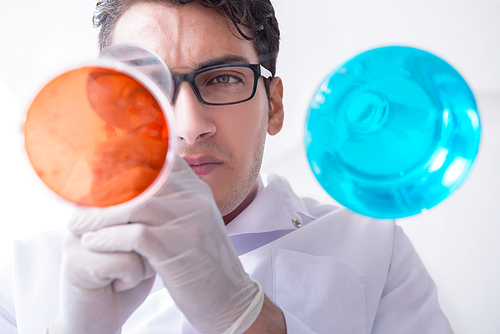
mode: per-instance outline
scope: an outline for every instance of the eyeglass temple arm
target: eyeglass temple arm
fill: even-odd
[[[267,79],[272,78],[273,76],[271,72],[267,69],[264,66],[260,65],[260,72],[261,76],[262,76]]]

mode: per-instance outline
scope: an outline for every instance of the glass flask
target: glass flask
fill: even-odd
[[[305,143],[308,161],[316,178],[329,195],[346,208],[363,215],[376,218],[399,218],[414,215],[434,207],[456,190],[469,173],[477,154],[480,141],[480,121],[473,93],[461,75],[445,61],[430,53],[410,47],[391,46],[374,49],[360,54],[349,60],[328,75],[317,90],[310,104],[306,122]]]
[[[145,48],[131,45],[117,45],[104,50],[97,59],[65,71],[48,82],[35,97],[28,109],[24,126],[25,149],[33,168],[44,184],[63,199],[79,206],[90,208],[122,208],[129,205],[136,205],[153,195],[165,181],[170,171],[174,153],[175,135],[172,126],[172,112],[170,102],[172,83],[170,72],[160,57]]]

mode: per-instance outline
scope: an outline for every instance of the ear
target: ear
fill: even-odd
[[[271,113],[268,125],[268,133],[271,135],[276,135],[281,129],[283,125],[284,116],[283,99],[283,85],[282,81],[280,77],[274,77],[270,83],[270,113]]]

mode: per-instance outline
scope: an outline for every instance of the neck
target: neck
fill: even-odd
[[[232,220],[238,216],[255,198],[257,194],[258,190],[258,182],[255,182],[254,186],[246,197],[235,210],[224,216],[223,218],[225,225],[229,224]]]

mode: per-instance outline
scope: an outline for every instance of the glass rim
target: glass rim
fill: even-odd
[[[25,149],[24,152],[25,159],[30,167],[30,169],[43,188],[47,189],[52,194],[59,200],[70,205],[78,210],[84,210],[88,212],[95,211],[101,213],[109,213],[126,211],[138,206],[149,200],[152,196],[158,192],[162,185],[166,182],[175,162],[177,149],[177,135],[176,128],[174,124],[174,116],[171,103],[159,85],[154,80],[144,73],[139,70],[116,59],[103,57],[100,58],[82,61],[72,65],[64,67],[55,74],[50,76],[36,92],[25,109],[23,120],[23,147],[26,147],[26,130],[25,126],[30,108],[45,87],[62,76],[75,71],[86,68],[98,68],[116,71],[132,78],[146,88],[152,95],[158,103],[163,114],[167,121],[168,131],[168,142],[167,153],[162,167],[159,173],[153,182],[142,192],[135,197],[125,202],[113,205],[100,207],[96,206],[87,206],[73,202],[54,191],[38,176],[32,166],[31,160]]]

